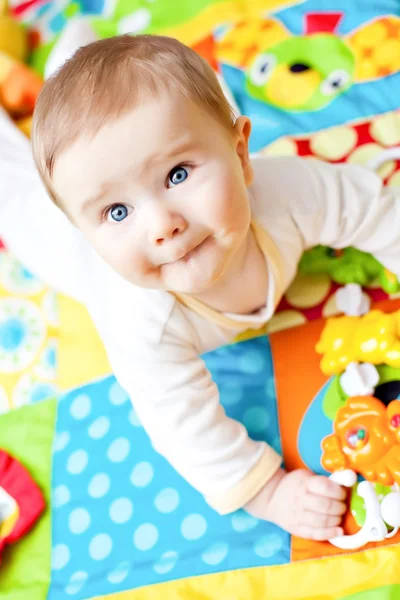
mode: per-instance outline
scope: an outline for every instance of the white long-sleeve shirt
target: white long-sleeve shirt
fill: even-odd
[[[266,260],[269,282],[265,307],[256,315],[227,315],[219,313],[187,298],[178,298],[167,292],[140,289],[122,279],[99,258],[80,233],[50,201],[35,169],[29,144],[4,114],[0,113],[0,236],[26,266],[57,290],[74,297],[86,305],[103,341],[114,373],[131,398],[136,410],[154,445],[186,480],[202,493],[213,507],[223,514],[244,506],[261,488],[279,467],[281,459],[267,444],[250,439],[243,425],[227,417],[220,403],[218,390],[200,357],[203,353],[233,341],[238,334],[249,327],[259,327],[270,319],[281,297],[294,278],[299,260],[304,250],[318,244],[341,248],[351,245],[374,254],[388,269],[400,274],[400,191],[384,190],[378,177],[362,168],[348,165],[332,165],[295,158],[254,158],[255,180],[249,191],[252,208],[254,233]]]

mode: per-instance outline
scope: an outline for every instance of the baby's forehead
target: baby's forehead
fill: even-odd
[[[60,154],[57,162],[68,157],[68,163],[77,162],[82,151],[89,154],[94,152],[101,158],[107,159],[111,152],[122,153],[124,157],[130,156],[125,153],[138,151],[142,157],[148,152],[154,153],[158,150],[163,154],[176,144],[195,143],[208,138],[208,131],[212,128],[213,136],[217,137],[220,128],[214,118],[205,110],[186,97],[180,99],[171,94],[166,94],[161,97],[153,97],[144,102],[134,106],[119,116],[103,120],[101,127],[94,130],[89,127],[81,132]]]
[[[56,192],[62,195],[74,185],[84,189],[93,182],[125,179],[129,173],[135,177],[146,167],[154,167],[165,158],[184,153],[210,142],[207,133],[207,122],[212,118],[188,106],[176,107],[172,104],[160,103],[156,101],[136,107],[117,118],[106,121],[97,132],[83,131],[73,142],[63,149],[55,161],[53,173],[53,184]],[[216,136],[215,125],[211,124],[213,135]]]

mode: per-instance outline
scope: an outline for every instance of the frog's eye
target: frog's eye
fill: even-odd
[[[326,255],[330,258],[340,258],[344,255],[344,251],[341,249],[336,249],[329,247],[327,247],[326,250]]]
[[[269,79],[276,64],[276,59],[273,55],[269,54],[262,54],[257,56],[251,67],[249,74],[250,79],[253,84],[257,86],[261,86],[265,84]]]
[[[352,449],[357,450],[363,448],[366,444],[368,440],[368,433],[365,428],[360,426],[353,429],[348,432],[346,438],[347,445]]]
[[[350,74],[346,71],[342,69],[337,69],[331,73],[323,82],[321,86],[321,93],[325,96],[333,96],[341,92],[346,86],[350,80]]]

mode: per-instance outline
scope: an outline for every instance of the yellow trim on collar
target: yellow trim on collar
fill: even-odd
[[[210,307],[199,300],[187,294],[173,293],[175,297],[182,305],[208,320],[222,327],[233,329],[237,331],[243,329],[259,329],[264,324],[259,321],[255,321],[234,319],[225,314]],[[279,253],[275,244],[262,227],[252,220],[251,228],[258,246],[268,262],[269,266],[272,270],[277,269],[279,262]]]

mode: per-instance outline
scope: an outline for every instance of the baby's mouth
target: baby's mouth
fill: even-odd
[[[191,249],[180,255],[176,258],[170,261],[167,261],[163,264],[169,264],[181,262],[187,262],[197,254],[202,248],[209,239],[208,235],[203,241],[191,248]]]

